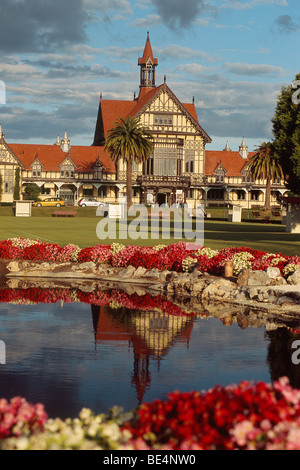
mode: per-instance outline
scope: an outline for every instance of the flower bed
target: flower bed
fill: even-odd
[[[117,408],[111,410],[108,415],[95,415],[90,409],[83,409],[77,418],[63,421],[58,418],[49,420],[42,405],[30,405],[24,399],[16,398],[9,402],[0,399],[0,449],[5,450],[19,449],[26,450],[91,449],[110,450],[149,450],[153,449],[174,450],[300,450],[300,390],[294,389],[290,386],[287,378],[282,378],[272,385],[261,382],[255,384],[247,382],[225,387],[217,386],[206,392],[174,392],[165,400],[156,400],[151,403],[142,404],[137,411],[126,413]]]
[[[126,267],[130,265],[150,269],[155,268],[161,271],[166,270],[181,272],[189,272],[196,264],[199,271],[208,273],[212,275],[222,275],[226,261],[232,261],[235,276],[239,274],[243,269],[265,270],[269,267],[278,267],[283,276],[288,276],[300,267],[300,256],[286,256],[280,253],[276,254],[244,247],[235,247],[213,250],[207,247],[191,249],[191,246],[181,242],[166,246],[160,245],[153,247],[141,247],[133,245],[126,246],[118,243],[114,243],[110,245],[99,245],[81,249],[76,245],[71,244],[61,247],[55,244],[45,243],[38,240],[33,240],[22,238],[12,238],[0,242],[0,258],[11,260],[22,259],[36,261],[71,262],[81,263],[91,261],[97,265],[105,263],[114,267]]]

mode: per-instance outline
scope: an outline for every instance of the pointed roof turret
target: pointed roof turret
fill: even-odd
[[[143,65],[147,63],[149,61],[151,61],[153,65],[158,65],[158,59],[156,58],[154,58],[151,45],[149,34],[149,32],[147,32],[147,38],[144,50],[144,52],[142,57],[138,59],[138,65]]]
[[[247,159],[248,157],[248,146],[246,144],[245,139],[243,136],[242,142],[239,148],[239,153],[243,159]]]
[[[224,151],[231,151],[231,149],[229,145],[229,143],[227,140],[226,145],[224,149]]]
[[[0,124],[0,141],[3,140],[4,140],[5,134],[3,133],[1,123]]]
[[[158,59],[154,58],[151,45],[149,35],[149,31],[147,34],[147,38],[144,50],[143,56],[138,59],[138,64],[140,67],[140,92],[138,100],[143,96],[149,91],[154,88],[156,88],[155,81],[155,68],[158,64]]]
[[[70,140],[69,140],[67,135],[67,131],[65,129],[64,137],[61,141],[61,148],[64,153],[68,153],[69,152],[71,148],[70,144]]]

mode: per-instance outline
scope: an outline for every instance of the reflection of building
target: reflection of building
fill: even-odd
[[[188,345],[193,325],[193,319],[183,316],[175,316],[169,315],[158,310],[146,311],[132,310],[121,308],[114,311],[108,307],[102,307],[92,306],[93,325],[95,334],[95,341],[97,345],[108,341],[117,342],[126,342],[133,348],[134,360],[134,368],[132,378],[132,383],[136,388],[138,402],[141,403],[146,390],[150,385],[151,379],[149,367],[150,365],[150,359],[156,360],[159,365],[161,357],[166,356],[176,341],[184,342]]]
[[[172,204],[180,200],[193,206],[202,203],[214,205],[224,203],[239,205],[243,207],[263,205],[266,191],[266,181],[250,181],[246,169],[246,165],[251,155],[244,138],[236,151],[231,150],[228,143],[222,151],[207,150],[206,146],[211,143],[211,139],[198,120],[194,99],[189,103],[182,103],[169,87],[165,79],[163,83],[157,86],[155,77],[158,60],[153,54],[150,39],[148,34],[143,54],[139,59],[140,75],[139,93],[130,100],[109,100],[100,98],[93,145],[89,146],[71,146],[66,131],[62,141],[58,138],[53,145],[7,144],[0,128],[0,171],[3,180],[2,201],[7,202],[13,201],[13,188],[16,183],[15,172],[17,168],[21,169],[21,184],[22,192],[28,183],[35,183],[41,188],[42,196],[61,196],[71,203],[76,202],[81,196],[91,196],[103,198],[108,202],[114,202],[126,194],[126,166],[122,160],[116,165],[110,160],[104,149],[105,138],[109,130],[120,117],[137,116],[152,134],[155,143],[154,152],[145,164],[133,164],[133,188],[134,202],[139,203],[153,202],[160,204],[167,203]],[[282,181],[275,181],[272,187],[272,204],[276,204],[277,197],[285,193],[286,189]]]

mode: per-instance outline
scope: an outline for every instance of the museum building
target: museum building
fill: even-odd
[[[139,93],[130,100],[104,100],[100,94],[100,99],[93,143],[89,146],[72,146],[66,131],[62,139],[58,137],[52,145],[8,143],[0,124],[0,192],[1,202],[12,202],[14,198],[14,188],[17,180],[23,195],[27,184],[35,183],[41,190],[41,198],[56,196],[64,198],[67,204],[76,204],[81,197],[90,196],[112,203],[118,202],[120,197],[126,196],[126,165],[122,160],[116,164],[110,158],[104,147],[106,135],[118,119],[137,115],[143,125],[149,129],[153,137],[154,150],[147,162],[133,165],[133,203],[145,203],[172,204],[181,201],[195,208],[198,204],[213,205],[239,205],[243,207],[263,206],[266,192],[266,181],[252,181],[247,172],[247,163],[254,152],[249,152],[244,137],[237,151],[230,149],[228,141],[222,151],[207,150],[205,146],[213,141],[198,121],[194,99],[189,103],[182,103],[169,87],[165,77],[163,83],[157,86],[155,77],[158,60],[153,54],[150,39],[148,33],[142,57],[137,60],[140,71]],[[275,206],[278,198],[287,192],[283,181],[274,181],[272,185],[271,204]],[[16,180],[17,171],[20,177]]]

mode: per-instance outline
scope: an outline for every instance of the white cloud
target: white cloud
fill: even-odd
[[[239,75],[254,76],[266,76],[271,75],[275,77],[282,77],[286,74],[283,68],[279,66],[275,66],[266,64],[258,64],[236,63],[225,63],[226,70],[231,73]]]
[[[244,10],[253,8],[258,6],[271,5],[288,6],[288,4],[287,0],[253,0],[242,2],[243,1],[232,0],[228,0],[222,4],[221,7],[224,8],[229,8],[237,10]]]

